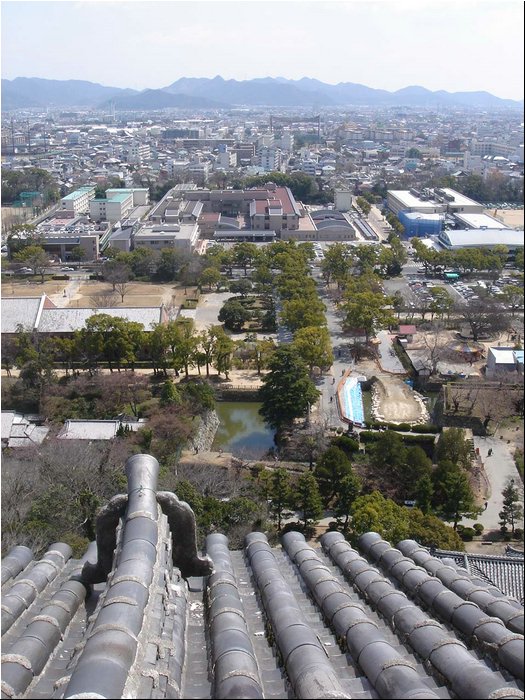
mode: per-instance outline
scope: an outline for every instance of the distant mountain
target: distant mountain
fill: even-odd
[[[310,107],[314,104],[328,106],[335,104],[332,99],[326,92],[304,91],[289,83],[284,83],[271,78],[257,79],[244,81],[226,80],[219,76],[212,79],[183,78],[162,89],[172,94],[184,94],[225,101],[231,104],[253,106],[257,105],[278,106],[299,106]]]
[[[239,106],[283,106],[315,109],[333,106],[465,107],[483,109],[502,109],[523,110],[523,101],[501,99],[487,92],[449,92],[442,90],[434,92],[420,86],[411,86],[392,92],[349,82],[343,82],[333,85],[314,79],[305,77],[298,80],[291,80],[281,77],[274,78],[268,77],[241,81],[216,78],[181,78],[162,89],[141,91],[103,86],[95,83],[73,80],[61,81],[36,78],[17,78],[13,80],[2,80],[2,110],[13,110],[19,108],[76,107],[101,108],[114,101],[116,109],[135,110],[173,108],[189,108],[200,109]]]
[[[30,107],[92,107],[104,100],[108,100],[121,96],[136,94],[136,90],[108,87],[87,81],[69,80],[62,81],[37,78],[17,78],[13,80],[2,79],[2,110]]]
[[[163,90],[145,90],[137,94],[118,97],[100,104],[99,107],[107,109],[112,101],[115,105],[115,109],[126,111],[147,110],[156,110],[170,108],[191,108],[195,109],[218,108],[224,108],[229,106],[228,104],[203,97],[181,94],[171,94]]]

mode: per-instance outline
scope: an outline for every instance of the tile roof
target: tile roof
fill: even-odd
[[[105,314],[143,324],[145,330],[150,330],[152,324],[161,322],[161,307],[129,307],[103,308],[99,309],[93,308],[85,308],[65,307],[67,308],[43,309],[38,327],[38,331],[42,333],[70,333],[84,328],[87,319],[96,314]]]
[[[2,298],[1,303],[1,333],[15,333],[19,325],[22,325],[25,330],[33,331],[36,325],[39,313],[42,303],[42,296],[37,297],[32,297]]]
[[[206,557],[197,553],[194,516],[189,506],[170,493],[155,491],[159,464],[150,455],[135,455],[127,461],[128,494],[115,496],[98,514],[97,537],[81,560],[73,560],[68,545],[55,543],[38,562],[26,547],[15,547],[2,562],[2,697],[39,698],[124,697],[171,698],[523,698],[523,607],[499,590],[433,554],[408,539],[394,548],[376,533],[365,533],[354,549],[338,531],[322,536],[321,546],[309,544],[298,531],[285,534],[280,547],[272,547],[263,533],[250,532],[241,551],[230,551],[226,536],[216,533],[206,537]],[[442,552],[450,560],[464,557],[458,552]]]

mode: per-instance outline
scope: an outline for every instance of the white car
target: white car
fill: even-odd
[[[64,267],[60,268],[62,272],[63,271],[67,272],[71,271],[74,271],[74,268],[65,266],[67,267]]]

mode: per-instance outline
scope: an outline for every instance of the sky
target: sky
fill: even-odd
[[[29,77],[88,80],[110,86],[140,89],[165,87],[182,77],[216,77],[240,80],[265,77],[316,78],[326,83],[351,82],[393,91],[414,84],[433,90],[464,91],[484,90],[503,98],[523,99],[524,32],[523,27],[524,3],[520,0],[301,0],[202,0],[52,1],[1,1],[1,78]]]

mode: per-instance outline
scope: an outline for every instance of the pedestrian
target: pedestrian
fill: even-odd
[[[332,380],[332,384],[335,384],[335,376]]]
[[[345,375],[344,374],[344,369],[342,369],[341,372],[341,376]]]
[[[341,349],[338,349],[338,357],[341,357]]]
[[[333,396],[330,396],[330,402],[333,402]]]
[[[488,453],[489,458],[492,455],[493,449],[491,448],[489,448]]]
[[[485,501],[484,506],[484,510],[486,510],[488,506],[488,501]]]

